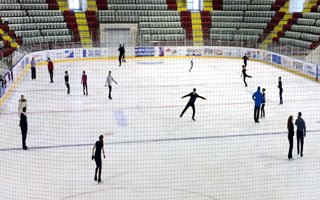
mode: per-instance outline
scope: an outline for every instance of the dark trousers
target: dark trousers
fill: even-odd
[[[284,103],[283,102],[282,93],[283,93],[283,89],[281,87],[279,90],[280,104]]]
[[[21,130],[22,134],[22,147],[24,150],[27,146],[26,145],[27,134],[27,130]]]
[[[122,59],[124,55],[125,54],[120,54],[118,59],[119,61],[119,66],[121,66]]]
[[[36,79],[36,68],[35,67],[31,67],[31,78],[32,80]]]
[[[252,76],[246,75],[244,75],[243,78],[243,80],[245,84],[245,86],[247,86],[246,79],[246,77],[252,78]]]
[[[67,88],[67,94],[71,93],[70,92],[70,84],[69,83],[65,83],[65,84]]]
[[[292,135],[288,135],[289,146],[288,159],[291,159],[292,157],[293,143],[293,135],[291,136]]]
[[[194,119],[195,113],[195,107],[194,103],[188,103],[182,112],[180,116],[182,117],[188,108],[191,106],[191,107],[193,111],[192,119]]]
[[[260,106],[255,106],[254,109],[254,121],[256,122],[260,121],[259,120]]]
[[[50,77],[50,81],[52,84],[53,80],[53,70],[49,70]]]
[[[109,91],[109,92],[108,98],[111,99],[112,99],[111,94],[112,90],[112,86],[110,85],[108,85]]]
[[[83,93],[84,95],[88,95],[88,88],[86,83],[84,84],[83,85]]]
[[[99,158],[95,157],[96,167],[95,171],[95,175],[94,179],[97,180],[97,173],[99,173],[98,176],[98,180],[101,180],[101,174],[102,166],[102,162],[101,158]]]
[[[247,66],[247,60],[244,60],[244,65]]]
[[[304,137],[303,132],[298,132],[297,130],[297,154],[301,153],[299,154],[302,156],[303,154],[304,139]],[[300,146],[300,150],[299,148]]]
[[[264,110],[265,104],[263,103],[261,107],[261,117],[265,117],[265,108]]]

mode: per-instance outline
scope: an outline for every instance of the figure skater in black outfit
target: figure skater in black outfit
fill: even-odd
[[[99,141],[96,142],[93,148],[92,156],[92,160],[95,159],[96,165],[94,181],[98,181],[99,184],[101,181],[101,171],[102,167],[101,150],[103,154],[104,159],[105,157],[105,155],[103,145],[104,147],[103,139],[103,135],[100,135],[99,137]],[[99,169],[99,175],[97,180],[97,173]]]
[[[294,132],[293,116],[289,116],[287,124],[288,133],[289,147],[288,158],[289,160],[292,159],[293,142]]]
[[[241,67],[243,68],[242,71],[242,75],[240,76],[243,76],[243,80],[245,84],[245,88],[246,86],[247,88],[246,77],[252,78],[253,77],[246,74],[247,69],[246,71],[246,66],[244,65]]]
[[[196,87],[195,89],[194,87],[193,92],[182,97],[182,99],[188,96],[190,96],[190,97],[189,101],[184,109],[181,114],[180,117],[182,117],[186,110],[191,106],[193,111],[192,120],[195,121],[195,117],[194,119],[195,113],[195,106],[194,104],[196,100],[197,97],[198,99],[198,97],[205,100],[207,99],[203,97],[198,95],[196,92]]]
[[[246,65],[247,67],[247,60],[249,60],[249,57],[248,59],[247,54],[245,54],[242,59],[243,59],[245,67]]]
[[[122,45],[120,44],[118,49],[119,53],[119,59],[118,57],[119,63],[119,68],[121,66],[122,60],[125,53],[125,50],[123,45],[125,44]]]

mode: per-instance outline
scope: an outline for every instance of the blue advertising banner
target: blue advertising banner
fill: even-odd
[[[153,47],[135,47],[135,55],[136,57],[147,56],[155,56],[155,48]]]
[[[281,57],[277,55],[273,54],[272,57],[272,62],[274,63],[281,64]]]

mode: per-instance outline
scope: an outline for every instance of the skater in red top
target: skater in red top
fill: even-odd
[[[50,59],[49,57],[48,59],[48,63],[47,66],[48,64],[48,69],[50,76],[50,83],[53,83],[53,73],[54,67],[53,63]]]
[[[89,96],[88,95],[87,80],[87,74],[86,76],[85,71],[83,71],[82,79],[81,82],[83,86],[83,95]]]

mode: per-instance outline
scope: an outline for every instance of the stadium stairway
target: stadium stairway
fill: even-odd
[[[191,15],[192,26],[193,40],[193,45],[196,46],[203,46],[203,40],[202,23],[201,16],[200,12],[192,12]]]
[[[92,47],[92,38],[91,40],[89,29],[87,20],[86,15],[84,12],[77,12],[76,14],[75,12],[76,21],[77,23],[80,36],[80,40],[82,45],[82,47]]]
[[[92,10],[97,11],[97,7],[96,0],[87,0],[87,10],[91,11]]]
[[[180,11],[187,11],[187,9],[186,0],[177,0],[177,10]]]
[[[304,7],[303,12],[303,13],[307,13],[312,11],[310,10],[315,6],[317,5],[318,1],[319,0],[311,0],[307,2]]]
[[[13,48],[17,48],[19,46],[17,42],[15,42],[15,38],[14,37],[9,35],[7,32],[0,28],[0,34],[2,37],[3,42],[4,40],[5,46],[5,47],[10,48],[10,47]]]
[[[283,17],[282,18],[268,35],[259,46],[260,49],[265,49],[265,51],[268,47],[268,45],[272,43],[273,38],[277,36],[278,32],[283,31],[283,26],[287,24],[289,19],[292,18],[292,14],[289,13],[289,1],[287,0],[285,4],[282,6],[280,8],[278,12],[280,13],[281,12],[285,13]]]
[[[212,11],[213,9],[213,7],[212,0],[204,0],[203,3],[204,9],[202,10],[207,11]]]
[[[57,3],[59,7],[59,10],[64,11],[69,9],[68,1],[66,0],[57,0]]]

